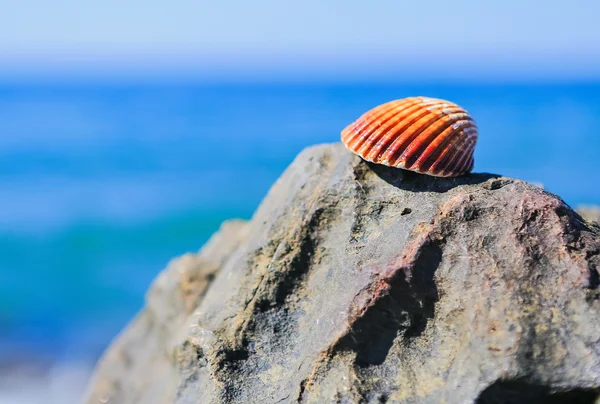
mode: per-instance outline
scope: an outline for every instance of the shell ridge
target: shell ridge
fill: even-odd
[[[406,117],[395,126],[388,130],[389,134],[388,136],[384,136],[374,145],[373,149],[376,149],[371,153],[376,153],[373,159],[380,161],[394,139],[394,134],[396,138],[405,136],[405,132],[416,122],[428,115],[434,116],[436,111],[429,108],[418,108],[410,117]]]
[[[406,148],[401,157],[404,161],[407,168],[413,168],[418,171],[422,171],[420,167],[417,163],[429,144],[451,127],[448,123],[447,118],[445,117],[438,120],[435,125],[432,125],[421,132],[421,134],[414,139]]]
[[[356,120],[347,126],[342,130],[342,139],[350,148],[352,143],[355,136],[360,133],[360,128],[365,125],[365,120],[373,115],[377,115],[378,111],[384,110],[393,104],[393,101],[386,103],[379,106],[379,110],[377,111],[370,110],[363,114]]]
[[[352,131],[360,132],[361,130],[370,120],[375,119],[380,115],[382,115],[386,112],[394,108],[395,103],[394,101],[390,101],[379,106],[364,113],[355,121],[346,128],[352,128]]]
[[[471,156],[469,165],[466,171],[467,172],[471,172],[474,166],[474,158],[475,157]]]
[[[390,126],[383,132],[381,137],[377,138],[377,142],[373,146],[369,154],[373,154],[375,159],[378,160],[385,152],[394,138],[401,137],[410,126],[420,119],[421,119],[428,115],[431,115],[430,112],[418,108],[418,105],[415,105],[416,109],[411,111],[409,115],[404,116],[392,126]]]
[[[451,115],[443,114],[442,118],[429,126],[417,137],[409,144],[403,153],[402,158],[406,163],[406,167],[411,167],[416,164],[417,169],[421,172],[421,168],[418,163],[428,146],[433,142],[447,130],[452,131],[452,120]]]
[[[375,130],[382,124],[381,120],[382,118],[386,120],[394,116],[395,112],[402,108],[404,104],[400,104],[392,102],[388,104],[384,104],[385,108],[373,112],[373,115],[364,114],[359,120],[362,123],[354,129],[355,134],[353,142],[348,144],[353,148],[358,149],[369,136]]]
[[[462,134],[458,133],[457,138],[453,143],[452,141],[430,168],[430,170],[440,172],[445,172],[449,170],[456,155],[460,152],[459,148],[462,148],[462,145],[468,140],[468,136],[459,136]]]
[[[377,140],[390,134],[390,128],[395,127],[398,123],[403,122],[406,118],[407,114],[411,115],[413,108],[417,107],[418,109],[418,104],[410,104],[405,107],[392,116],[388,118],[377,127],[372,130],[369,136],[369,142],[364,142],[362,146],[359,150],[359,152],[368,154],[369,156],[373,147]]]
[[[463,137],[460,142],[456,144],[453,151],[453,155],[449,159],[444,170],[446,172],[456,172],[458,168],[458,162],[462,157],[463,151],[466,147],[466,145],[469,141],[469,137]]]
[[[462,153],[460,158],[457,163],[456,168],[457,166],[456,171],[459,172],[464,172],[466,169],[469,163],[471,154],[470,153],[470,147],[474,142],[471,138],[467,143],[465,149]]]
[[[471,121],[463,120],[452,125],[452,130],[447,133],[441,135],[435,139],[422,154],[419,159],[422,160],[423,168],[428,169],[432,168],[435,163],[441,156],[448,146],[454,142],[462,136],[469,136],[472,126]]]
[[[469,136],[469,142],[466,148],[466,152],[465,159],[463,165],[461,168],[463,172],[469,172],[469,166],[471,162],[472,159],[473,161],[474,145],[475,145],[477,140],[476,136],[470,135]]]
[[[388,157],[387,159],[391,165],[396,166],[400,163],[405,161],[405,157],[408,149],[413,142],[417,139],[422,132],[427,130],[430,126],[435,124],[446,116],[442,114],[437,114],[431,111],[430,113],[424,117],[412,123],[405,131],[403,135],[399,137],[392,143],[388,149]]]
[[[464,125],[457,125],[455,124],[447,128],[428,145],[418,158],[416,164],[418,164],[421,170],[429,170],[435,162],[446,148],[450,142],[462,135],[464,132]]]

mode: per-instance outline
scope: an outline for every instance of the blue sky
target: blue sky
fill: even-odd
[[[557,78],[600,78],[600,2],[596,0],[549,1],[406,1],[306,0],[302,1],[264,0],[260,1],[126,0],[81,1],[71,0],[3,0],[0,4],[0,74],[34,75],[55,74],[146,74],[228,76],[282,75],[291,74],[342,76],[393,77],[404,74],[420,77],[447,77],[476,78],[494,77]]]

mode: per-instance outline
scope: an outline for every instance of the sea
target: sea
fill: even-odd
[[[475,156],[475,172],[496,173],[541,184],[573,206],[600,204],[600,82],[516,84],[354,83],[246,83],[210,84],[192,81],[149,83],[107,82],[0,82],[0,403],[61,402],[76,402],[87,381],[92,366],[110,342],[144,304],[144,294],[155,276],[177,255],[197,251],[226,218],[249,219],[272,184],[303,148],[316,144],[338,142],[341,129],[370,108],[387,101],[408,96],[421,95],[451,100],[466,108],[477,121],[480,135]]]

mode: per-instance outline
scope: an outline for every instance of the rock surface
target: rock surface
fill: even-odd
[[[99,363],[86,400],[90,403],[284,403],[288,402],[503,403],[594,403],[600,391],[600,233],[555,196],[522,181],[482,174],[451,179],[435,178],[366,163],[339,145],[324,145],[304,150],[275,184],[249,223],[227,223],[198,254],[189,254],[172,262],[154,283],[147,296],[147,306],[112,345]]]

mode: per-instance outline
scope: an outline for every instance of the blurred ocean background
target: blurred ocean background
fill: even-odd
[[[305,146],[338,141],[341,129],[371,107],[393,99],[416,95],[449,99],[466,108],[478,122],[480,134],[474,171],[497,173],[541,184],[571,205],[600,204],[600,30],[596,22],[600,6],[592,1],[576,1],[567,9],[553,0],[541,6],[509,0],[500,6],[469,0],[460,5],[440,2],[405,5],[389,0],[370,8],[357,1],[306,1],[300,6],[269,0],[261,3],[184,1],[176,7],[154,0],[124,4],[114,0],[86,6],[69,0],[20,2],[8,0],[0,6],[0,404],[78,402],[96,360],[109,343],[144,304],[144,294],[153,279],[172,257],[198,250],[228,217],[249,219],[271,185]]]

